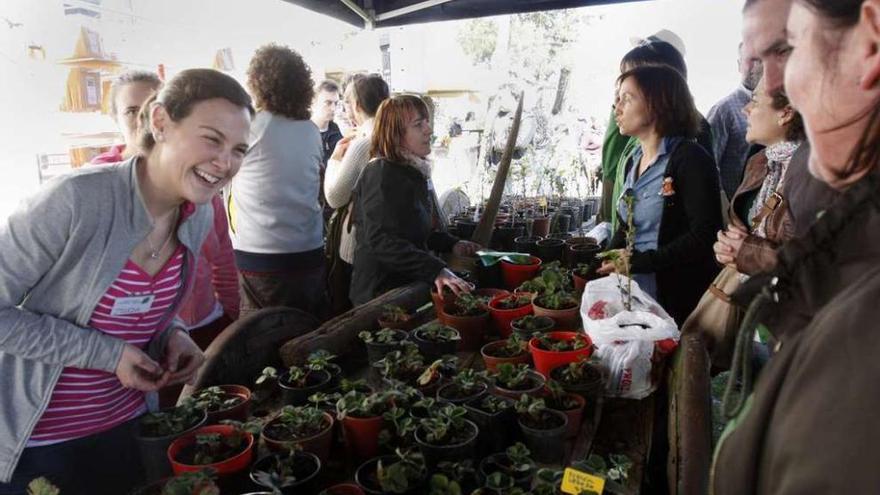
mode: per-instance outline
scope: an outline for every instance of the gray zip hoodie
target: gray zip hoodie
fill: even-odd
[[[113,166],[81,170],[48,183],[21,205],[0,227],[0,481],[8,482],[33,429],[45,410],[64,367],[96,369],[114,373],[125,342],[86,326],[97,303],[121,271],[136,245],[151,231],[152,222],[139,191],[134,158]],[[200,206],[192,214],[184,218],[177,232],[178,239],[187,249],[182,272],[184,288],[160,325],[163,329],[150,343],[148,351],[155,360],[160,358],[171,329],[183,325],[173,319],[181,301],[189,291],[192,271],[203,240],[211,227],[213,214],[210,205]]]

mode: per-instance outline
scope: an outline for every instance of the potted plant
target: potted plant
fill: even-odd
[[[397,329],[407,331],[411,328],[410,323],[411,317],[405,309],[396,305],[384,305],[382,308],[382,313],[378,319],[378,323],[381,328]]]
[[[567,245],[567,250],[568,266],[573,267],[578,267],[582,265],[598,267],[597,256],[601,249],[599,245],[594,243],[574,243],[576,244]],[[595,276],[595,271],[592,272]]]
[[[488,379],[486,372],[478,372],[470,368],[462,370],[453,377],[449,383],[440,387],[437,391],[437,400],[443,400],[458,405],[462,405],[467,402],[480,397],[486,393],[488,389],[487,383]]]
[[[523,435],[524,442],[538,462],[548,464],[558,464],[561,460],[564,449],[559,448],[563,444],[567,428],[568,417],[560,412],[547,408],[544,400],[526,395],[522,395],[515,405],[518,419],[518,423]]]
[[[552,332],[533,338],[529,341],[529,348],[537,371],[546,377],[550,377],[550,371],[559,366],[584,359],[588,359],[592,353],[592,344],[590,339],[586,334],[575,332]]]
[[[515,432],[511,427],[514,423],[514,399],[492,395],[486,395],[480,398],[471,401],[465,404],[468,414],[468,418],[476,424],[479,430],[478,445],[482,454],[495,453],[508,445]]]
[[[592,397],[601,396],[605,387],[605,380],[604,373],[598,365],[592,363],[587,359],[579,359],[579,360],[563,365],[551,369],[550,378],[558,382],[566,391],[580,395],[586,399]]]
[[[207,424],[215,424],[226,419],[232,419],[240,421],[245,421],[249,415],[252,394],[248,388],[240,385],[221,385],[203,388],[192,395],[196,408],[204,409],[207,413]]]
[[[268,401],[275,393],[277,389],[278,371],[276,368],[270,366],[264,368],[259,376],[255,380],[252,389],[252,402],[262,405]]]
[[[489,308],[492,319],[496,329],[503,338],[507,338],[512,333],[511,322],[524,316],[532,314],[532,299],[533,295],[529,293],[515,293],[500,296],[493,298],[489,303]]]
[[[539,468],[535,474],[532,491],[532,495],[557,495],[561,493],[561,485],[564,473],[562,470],[546,468]]]
[[[579,305],[579,300],[573,293],[563,290],[536,295],[533,301],[533,311],[536,316],[547,316],[553,318],[557,324],[557,328],[570,330],[579,328],[580,324]]]
[[[393,329],[381,329],[375,332],[363,331],[358,334],[359,338],[365,343],[367,350],[368,361],[371,365],[380,360],[388,353],[400,347],[407,337],[407,333],[401,330]]]
[[[329,487],[322,491],[317,495],[364,495],[363,491],[360,487],[355,484],[349,483],[341,483]]]
[[[250,477],[253,482],[260,486],[271,489],[273,494],[289,494],[314,493],[318,475],[322,467],[322,463],[318,457],[311,453],[294,450],[284,454],[274,454],[262,458],[253,465],[250,471]]]
[[[414,494],[421,493],[427,473],[422,455],[416,451],[406,451],[402,449],[397,449],[394,455],[375,458],[364,463],[356,470],[355,480],[365,493],[372,495],[397,494]]]
[[[294,365],[287,369],[284,373],[279,376],[278,383],[282,393],[282,399],[285,404],[292,405],[302,405],[306,403],[309,396],[318,391],[327,389],[330,383],[331,377],[330,373],[326,370],[313,370],[306,366],[298,366]]]
[[[565,391],[559,383],[553,380],[548,380],[546,387],[546,392],[544,399],[546,404],[550,409],[562,412],[568,417],[568,423],[565,438],[571,438],[576,437],[580,430],[581,425],[586,402],[584,398],[579,395]]]
[[[305,363],[307,368],[314,371],[325,370],[330,374],[331,378],[327,388],[332,389],[337,387],[342,376],[342,368],[338,365],[332,362],[337,356],[323,349],[319,349],[309,354]]]
[[[60,490],[44,477],[40,477],[30,481],[27,487],[27,495],[60,495]]]
[[[627,456],[623,454],[611,454],[607,456],[607,462],[605,457],[597,454],[592,454],[585,460],[579,461],[573,464],[574,468],[603,477],[606,481],[606,490],[610,493],[626,493],[624,487],[628,481],[633,464],[632,460]]]
[[[420,425],[416,428],[414,437],[419,448],[423,455],[427,465],[432,468],[436,467],[439,462],[474,458],[474,448],[478,433],[478,428],[474,423],[466,419],[467,411],[462,407],[454,405],[448,405],[441,408],[431,417],[420,421]]]
[[[269,450],[278,453],[286,452],[297,445],[304,451],[314,453],[325,465],[329,458],[330,451],[332,444],[332,430],[334,422],[332,415],[316,407],[306,407],[284,406],[280,413],[266,424],[261,433]]]
[[[472,493],[472,495],[524,495],[523,490],[516,486],[513,478],[501,472],[494,472],[487,476],[482,487]]]
[[[424,419],[430,417],[436,409],[440,407],[441,403],[434,397],[422,397],[412,404],[409,410],[411,416],[416,419]]]
[[[383,422],[383,414],[394,406],[397,393],[386,391],[368,394],[353,390],[343,395],[337,404],[337,417],[342,424],[346,442],[353,456],[360,459],[372,458],[378,453],[379,445],[379,437]]]
[[[531,486],[533,477],[537,466],[531,456],[531,451],[522,443],[518,442],[503,451],[493,454],[483,459],[479,466],[481,479],[486,479],[491,473],[498,472],[503,473],[513,479],[516,486],[527,491]]]
[[[459,483],[454,478],[450,478],[443,474],[433,474],[429,480],[428,489],[428,495],[461,495],[464,493]]]
[[[481,353],[485,366],[486,370],[491,372],[496,370],[497,366],[502,363],[520,364],[518,363],[527,364],[530,362],[530,355],[528,351],[528,341],[521,338],[519,334],[513,333],[507,339],[489,343],[483,346]]]
[[[167,449],[176,438],[194,431],[205,423],[207,415],[204,410],[196,408],[192,399],[188,397],[177,407],[147,414],[139,418],[137,440],[147,481],[151,481],[170,476],[172,471],[166,455]]]
[[[514,399],[518,399],[522,394],[531,395],[538,394],[544,385],[545,379],[540,374],[530,369],[524,364],[503,363],[497,366],[496,371],[493,375],[495,388],[495,393],[507,397]]]
[[[408,342],[406,346],[399,350],[392,351],[375,364],[386,383],[397,381],[416,388],[426,395],[433,395],[444,378],[441,370],[444,360],[437,360],[426,366],[424,359],[416,345]]]
[[[312,407],[328,413],[328,414],[335,419],[336,411],[336,404],[343,394],[340,392],[317,392],[308,397],[308,402]]]
[[[174,440],[168,449],[167,456],[176,475],[186,472],[195,472],[206,468],[215,470],[218,476],[230,475],[245,470],[249,465],[253,456],[254,436],[250,433],[231,425],[215,425],[203,427],[187,435]]]
[[[438,321],[443,324],[447,323],[443,308],[448,305],[454,303],[457,298],[453,291],[448,286],[444,286],[442,294],[436,291],[436,287],[432,286],[431,289],[431,296],[436,316]]]
[[[526,253],[534,256],[537,255],[537,242],[543,238],[534,234],[530,236],[521,236],[514,239],[514,249],[520,253]]]
[[[459,332],[455,329],[438,322],[433,322],[417,328],[411,332],[410,337],[413,342],[415,342],[422,354],[429,359],[438,359],[444,355],[450,354],[454,355],[461,339]]]
[[[434,485],[430,486],[431,490],[428,494],[442,495],[446,493],[453,495],[456,493],[470,493],[476,486],[476,472],[472,459],[465,459],[457,461],[444,461],[439,463],[437,467],[439,473],[435,475],[451,481],[447,484],[443,484],[441,479]]]
[[[556,322],[552,318],[545,316],[528,315],[511,322],[511,328],[513,332],[523,339],[527,341],[537,334],[549,332],[556,326]]]
[[[406,408],[394,406],[383,414],[384,425],[379,435],[379,443],[382,448],[387,451],[393,451],[398,448],[408,449],[414,446],[414,441],[413,436],[418,424],[417,420],[410,413]]]
[[[537,242],[537,249],[539,257],[546,262],[559,261],[563,260],[564,250],[564,241],[561,239],[552,237],[548,237]]]
[[[460,349],[464,351],[473,351],[479,349],[482,343],[483,336],[488,325],[490,317],[488,307],[483,299],[468,293],[464,293],[459,296],[455,302],[444,307],[445,320],[446,324],[458,330],[461,337]]]
[[[133,492],[132,495],[220,495],[220,490],[215,483],[215,477],[213,472],[208,469],[195,472],[188,472],[169,478],[161,479]],[[32,492],[28,491],[29,495],[58,495],[59,492]]]
[[[523,283],[537,276],[541,267],[542,259],[536,256],[519,256],[515,257],[509,256],[508,259],[502,259],[501,266],[502,279],[507,289],[512,290],[518,287]]]
[[[578,294],[582,294],[587,283],[598,278],[597,270],[598,266],[594,263],[578,263],[572,271],[572,276],[574,281],[575,289]]]

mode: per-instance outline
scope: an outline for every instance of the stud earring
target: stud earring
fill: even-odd
[[[161,142],[165,141],[164,140],[164,134],[162,133],[156,133],[155,136],[156,141]]]

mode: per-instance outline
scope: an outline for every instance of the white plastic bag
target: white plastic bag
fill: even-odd
[[[636,282],[632,280],[632,310],[626,312],[621,294],[628,286],[628,278],[613,273],[612,275],[587,283],[582,299],[581,310],[585,330],[597,348],[596,355],[609,372],[609,378],[606,396],[639,399],[647,396],[657,388],[652,379],[652,358],[656,342],[667,340],[678,342],[680,333],[675,322],[658,303],[641,289]]]

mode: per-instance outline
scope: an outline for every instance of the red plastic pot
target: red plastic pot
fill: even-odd
[[[582,294],[588,281],[586,278],[583,278],[576,273],[572,274],[575,290],[578,294]]]
[[[325,465],[329,459],[333,440],[333,434],[334,418],[329,412],[323,412],[324,416],[328,426],[317,434],[308,437],[302,438],[284,440],[272,438],[266,434],[267,427],[277,420],[275,418],[264,425],[262,436],[268,449],[274,453],[288,453],[294,445],[300,445],[302,450],[314,454],[320,459],[322,464]]]
[[[532,263],[527,265],[516,264],[503,260],[501,261],[502,276],[505,286],[510,290],[514,290],[524,282],[533,278],[538,275],[542,263],[540,258],[533,256],[531,258]]]
[[[346,483],[334,485],[326,489],[325,492],[329,495],[364,495],[363,490],[355,484]]]
[[[452,308],[450,304],[444,308],[443,312],[445,324],[458,330],[461,338],[459,346],[459,351],[476,351],[482,346],[485,334],[490,322],[490,315],[488,311],[484,314],[476,316],[457,316],[449,314],[448,310]]]
[[[488,305],[493,322],[496,329],[503,338],[507,338],[512,334],[511,322],[522,317],[532,314],[533,310],[531,302],[519,308],[511,309],[503,309],[499,307],[502,300],[512,295],[508,293],[506,294],[497,296],[490,301]],[[517,296],[532,295],[529,293],[519,293]]]
[[[582,337],[586,340],[588,345],[581,349],[561,352],[544,350],[538,347],[538,339],[534,338],[529,341],[529,347],[536,370],[545,377],[549,377],[551,370],[557,367],[584,359],[588,359],[591,355],[593,350],[590,338],[585,334],[577,332],[550,332],[549,337],[559,340],[571,340],[578,336]]]
[[[247,445],[244,451],[226,460],[208,465],[189,465],[175,460],[183,449],[195,443],[197,435],[210,434],[219,434],[223,436],[231,436],[236,428],[230,425],[214,425],[200,428],[192,433],[177,439],[168,447],[167,456],[175,476],[188,472],[198,472],[204,469],[214,469],[218,476],[230,475],[247,469],[253,458],[254,437],[249,433],[244,433]]]
[[[342,423],[345,440],[349,450],[356,459],[365,459],[375,457],[379,449],[379,434],[382,428],[383,420],[381,416],[366,418],[360,418],[347,416],[342,419]]]
[[[506,363],[517,364],[519,363],[530,364],[531,356],[528,351],[524,351],[520,356],[512,357],[497,357],[490,355],[492,349],[498,348],[504,345],[505,341],[502,340],[489,343],[485,345],[481,348],[481,355],[485,364],[485,368],[487,371],[494,372],[499,364]]]
[[[242,397],[244,401],[230,408],[213,412],[207,412],[207,419],[206,424],[216,424],[223,420],[233,420],[245,422],[250,414],[251,398],[252,394],[250,390],[246,387],[238,385],[219,385],[224,394]]]

